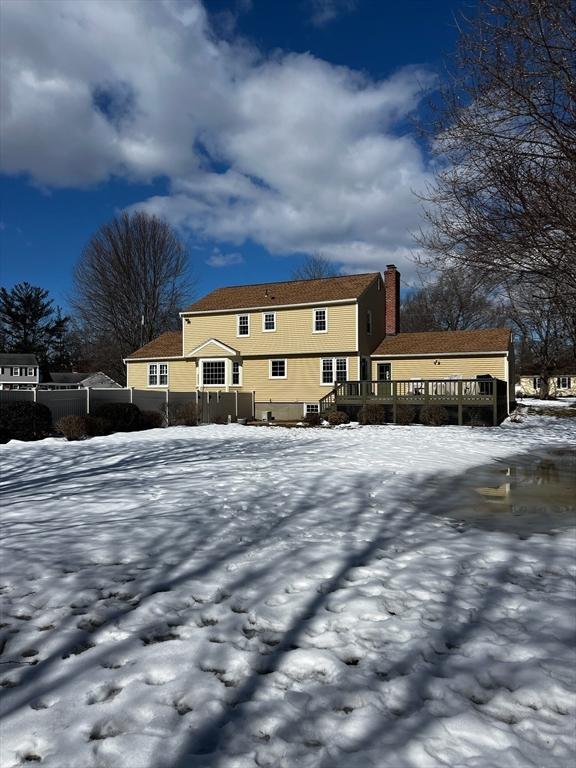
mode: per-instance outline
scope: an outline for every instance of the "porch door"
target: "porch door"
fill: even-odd
[[[377,368],[377,376],[378,382],[377,386],[378,390],[378,395],[387,397],[391,397],[392,393],[391,376],[391,363],[378,363]]]

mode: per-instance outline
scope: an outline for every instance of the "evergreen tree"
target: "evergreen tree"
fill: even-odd
[[[0,340],[3,352],[31,353],[37,356],[42,365],[51,360],[53,351],[61,344],[68,330],[69,317],[62,315],[59,307],[54,307],[47,290],[23,282],[16,285],[10,290],[0,287]]]

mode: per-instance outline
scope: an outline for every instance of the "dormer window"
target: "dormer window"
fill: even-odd
[[[247,314],[237,315],[237,336],[250,336],[249,327],[249,315]]]
[[[319,309],[313,309],[313,333],[323,333],[327,332],[327,309],[323,308]]]

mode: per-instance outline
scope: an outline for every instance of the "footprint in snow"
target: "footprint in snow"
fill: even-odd
[[[122,691],[122,687],[111,684],[107,685],[104,685],[88,694],[86,698],[86,703],[89,705],[93,705],[112,701]]]

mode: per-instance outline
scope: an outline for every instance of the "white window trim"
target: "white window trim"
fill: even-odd
[[[303,406],[303,412],[304,416],[308,415],[308,413],[320,413],[319,405],[318,401],[314,403],[304,403]],[[312,411],[308,411],[308,408],[311,406],[317,409],[318,410]]]
[[[167,388],[169,385],[169,367],[168,363],[162,362],[148,362],[147,379],[147,384],[148,388]],[[160,384],[160,365],[167,365],[167,384]],[[156,375],[155,373],[157,384],[150,384],[150,370],[151,366],[156,366]]]
[[[327,387],[334,387],[337,382],[336,376],[337,374],[337,365],[336,361],[342,359],[346,361],[346,380],[348,380],[349,372],[350,371],[349,358],[347,357],[337,356],[335,357],[324,357],[320,358],[320,385]],[[323,360],[332,360],[332,382],[328,383],[323,381]]]
[[[317,307],[312,310],[312,330],[313,334],[322,334],[328,332],[328,309],[325,307]],[[323,330],[316,330],[316,312],[318,312],[322,310],[325,314],[325,318],[326,328]]]
[[[158,363],[154,362],[148,364],[147,377],[147,387],[158,387]],[[151,380],[152,374],[156,382],[155,384],[151,384]],[[152,367],[156,368],[154,374],[151,373],[151,369]]]
[[[567,389],[571,388],[572,384],[571,379],[572,377],[568,375],[563,375],[556,377],[556,385],[557,389]]]
[[[276,312],[262,312],[262,333],[269,333],[276,332],[277,328],[277,316]],[[274,328],[270,329],[265,329],[265,319],[267,315],[272,315],[274,318]]]
[[[241,313],[236,315],[236,334],[237,338],[246,338],[250,337],[250,313]],[[246,317],[248,321],[248,334],[240,334],[240,317]]]
[[[287,373],[288,373],[287,358],[274,358],[269,360],[269,380],[284,380],[288,378]],[[285,374],[284,376],[272,376],[272,362],[284,362],[284,366]]]
[[[217,388],[228,387],[229,383],[229,375],[230,377],[228,362],[227,358],[218,358],[208,357],[199,359],[200,384],[200,388]],[[224,384],[204,384],[204,362],[224,362]]]
[[[243,366],[242,362],[231,360],[230,363],[230,387],[243,387]],[[233,369],[234,363],[237,363],[239,367],[239,384],[233,384]]]
[[[11,375],[14,377],[19,377],[20,375],[20,367],[16,366],[17,367],[12,367]]]

